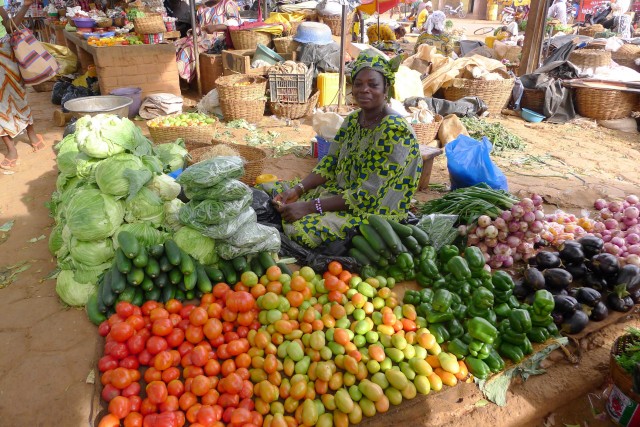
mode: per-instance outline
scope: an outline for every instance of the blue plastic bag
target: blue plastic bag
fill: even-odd
[[[508,186],[506,177],[502,171],[494,164],[490,157],[492,146],[491,142],[485,137],[480,141],[474,139],[464,135],[460,135],[454,140],[450,142],[445,146],[445,150],[452,189],[462,188],[472,186],[484,182],[492,188],[508,191]]]

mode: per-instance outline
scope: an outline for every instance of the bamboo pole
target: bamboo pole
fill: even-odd
[[[197,84],[198,90],[198,95],[202,96],[202,86],[200,72],[199,59],[198,38],[197,33],[197,29],[196,8],[195,1],[189,1],[190,8],[192,29],[193,49],[195,57],[196,73]]]

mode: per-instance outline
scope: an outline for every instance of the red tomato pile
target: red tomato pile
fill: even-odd
[[[106,338],[104,355],[98,362],[103,388],[102,397],[108,404],[109,415],[102,418],[99,427],[106,427],[122,425],[126,427],[181,427],[188,421],[194,427],[243,426],[262,426],[263,416],[254,410],[253,391],[249,370],[251,366],[250,345],[247,336],[250,330],[257,330],[260,326],[257,320],[258,311],[254,297],[241,282],[232,290],[228,285],[221,283],[215,286],[212,293],[204,295],[199,306],[183,304],[175,299],[163,304],[148,300],[141,308],[125,302],[119,302],[116,307],[116,313],[100,325],[99,333]]]

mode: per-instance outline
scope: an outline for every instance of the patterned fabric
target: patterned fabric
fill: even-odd
[[[5,37],[4,39],[0,39],[0,136],[8,135],[9,137],[13,138],[22,132],[28,125],[33,123],[31,112],[26,99],[26,90],[22,83],[22,79],[20,75],[17,63],[14,60],[13,52],[10,46],[9,37]]]
[[[425,7],[418,15],[416,21],[416,28],[420,31],[422,31],[425,24],[428,18],[429,14],[426,8]]]
[[[378,31],[378,26],[379,25],[375,24],[370,26],[367,30],[367,37],[370,44],[379,41],[377,40],[388,41],[395,41],[396,37],[394,31],[387,25],[381,24]],[[378,32],[380,36],[378,39]]]
[[[631,17],[627,15],[614,16],[614,28],[619,37],[623,39],[631,39]]]
[[[354,80],[359,72],[366,68],[370,68],[381,73],[392,87],[395,80],[395,76],[390,63],[381,56],[377,55],[371,55],[365,52],[362,52],[355,61],[351,73],[351,79]]]
[[[418,38],[415,45],[414,53],[417,53],[418,47],[422,44],[426,44],[437,47],[436,48],[437,53],[441,54],[450,58],[454,52],[454,41],[452,37],[449,33],[445,32],[441,33],[437,35],[424,32]]]
[[[328,153],[312,171],[328,179],[324,185],[309,191],[302,196],[301,200],[308,201],[341,195],[345,200],[348,211],[334,212],[308,215],[293,223],[283,223],[285,233],[291,238],[312,248],[316,247],[325,242],[344,238],[349,230],[359,225],[362,219],[371,214],[377,214],[393,219],[399,220],[405,218],[410,207],[411,199],[417,188],[422,166],[418,142],[409,124],[400,116],[386,116],[375,129],[362,128],[358,123],[359,111],[350,115],[345,121],[331,145]]]
[[[239,6],[234,0],[223,0],[219,3],[211,7],[202,7],[197,12],[197,20],[200,27],[203,27],[209,25],[214,25],[223,24],[231,26],[236,26],[240,24]],[[220,37],[225,33],[219,33],[215,36]]]

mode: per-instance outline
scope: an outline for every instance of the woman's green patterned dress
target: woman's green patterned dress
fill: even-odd
[[[307,192],[299,199],[305,201],[342,195],[348,207],[349,211],[333,212],[307,215],[293,223],[284,223],[284,231],[291,238],[312,248],[316,247],[325,242],[344,238],[348,230],[359,225],[361,221],[370,214],[378,214],[391,219],[404,219],[407,215],[412,197],[418,186],[422,165],[418,142],[409,124],[403,118],[394,115],[386,116],[375,129],[362,128],[358,121],[359,111],[348,116],[331,145],[328,153],[312,171],[328,179],[324,185]]]

